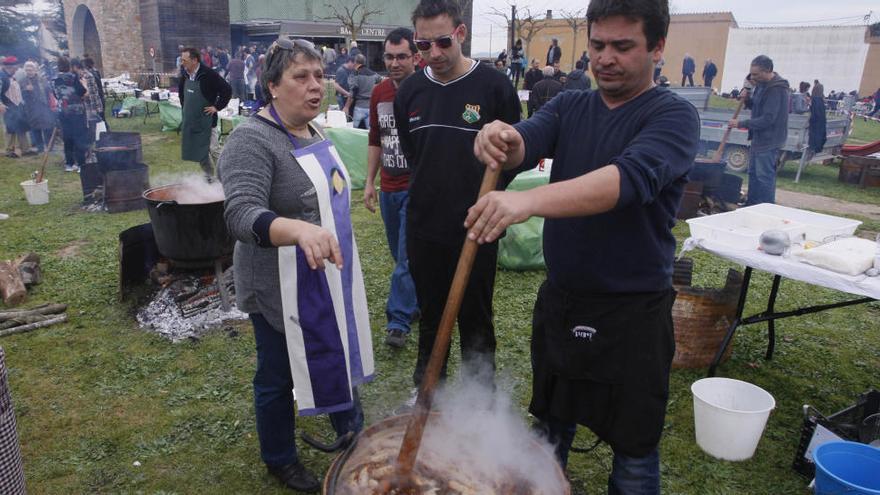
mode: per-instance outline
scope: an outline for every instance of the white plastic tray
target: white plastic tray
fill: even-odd
[[[687,220],[692,237],[707,239],[719,242],[736,249],[757,249],[761,233],[767,230],[779,230],[788,233],[793,244],[802,243],[806,240],[821,242],[827,242],[835,237],[852,235],[861,222],[854,220],[806,211],[778,205],[766,203],[738,209],[734,211]]]
[[[806,226],[802,223],[749,211],[747,207],[735,211],[694,218],[687,220],[692,237],[699,239],[708,239],[736,249],[758,249],[760,234],[768,230],[780,230],[787,233],[793,243],[804,242]]]

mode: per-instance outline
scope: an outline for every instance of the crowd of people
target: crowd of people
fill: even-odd
[[[15,56],[2,57],[2,70],[0,74],[0,112],[3,116],[6,133],[6,157],[14,158],[43,152],[49,145],[54,135],[56,142],[63,142],[66,172],[78,171],[93,155],[90,151],[94,145],[97,125],[104,121],[104,108],[105,100],[101,74],[95,66],[94,60],[87,55],[81,59],[60,57],[56,60],[54,67],[44,61],[29,59],[22,64]]]

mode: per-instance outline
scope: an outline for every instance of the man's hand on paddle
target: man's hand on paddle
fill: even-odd
[[[470,208],[464,225],[468,230],[468,238],[482,244],[492,242],[502,235],[508,226],[526,221],[532,214],[531,198],[529,192],[505,191],[493,191],[480,198],[475,205]]]
[[[489,167],[493,168],[518,165],[523,159],[524,147],[522,137],[513,126],[501,121],[494,121],[483,127],[477,135],[474,144],[474,154],[478,159]]]
[[[532,215],[530,194],[522,192],[509,192],[493,191],[480,198],[476,204],[469,209],[464,226],[469,229],[468,237],[481,244],[492,242],[502,235],[508,226],[525,221]],[[524,157],[524,145],[522,137],[514,127],[502,121],[495,121],[482,128],[475,139],[474,150],[475,156],[489,168],[511,168],[520,164]]]

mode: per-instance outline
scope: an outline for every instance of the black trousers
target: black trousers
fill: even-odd
[[[476,374],[478,379],[491,385],[494,381],[496,338],[494,332],[492,302],[496,270],[497,252],[497,242],[479,247],[458,317],[458,325],[462,356],[462,366],[468,374]],[[461,250],[461,245],[455,247],[407,235],[407,248],[410,272],[414,281],[421,317],[419,325],[418,354],[413,380],[416,386],[420,386],[430,357]],[[447,377],[448,352],[441,373],[442,381]]]

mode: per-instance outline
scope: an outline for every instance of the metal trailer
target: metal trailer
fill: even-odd
[[[788,136],[779,161],[779,169],[788,160],[799,159],[798,169],[795,182],[799,181],[800,175],[810,160],[829,158],[838,155],[849,133],[852,121],[850,116],[828,115],[826,126],[827,140],[821,153],[813,155],[808,151],[809,133],[809,115],[789,114],[788,127]],[[694,104],[698,111],[701,121],[701,145],[706,151],[710,152],[718,147],[727,125],[734,113],[733,109],[710,108],[708,105],[711,88],[688,87],[671,89]],[[733,129],[725,146],[724,157],[728,169],[737,172],[746,172],[749,164],[749,150],[748,131],[744,129]],[[743,109],[738,119],[743,120],[750,118],[750,111]]]

